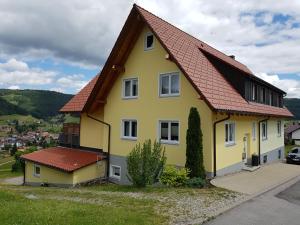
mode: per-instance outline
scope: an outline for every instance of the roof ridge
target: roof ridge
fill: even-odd
[[[133,6],[139,9],[141,9],[152,15],[173,27],[185,34],[194,39],[198,42],[200,42],[200,46],[197,46],[197,47],[205,50],[201,44],[203,44],[227,57],[229,60],[233,60],[232,58],[221,51],[210,45],[194,36],[187,32],[183,30],[172,24],[166,20],[158,16],[144,8],[140,6],[135,3],[134,2]],[[247,66],[239,61],[234,59],[234,62],[236,62],[248,68]]]

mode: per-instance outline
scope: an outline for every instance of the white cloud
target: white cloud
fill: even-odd
[[[17,85],[11,85],[13,86],[9,86],[8,89],[15,90],[17,90],[21,88]]]
[[[84,76],[79,74],[74,74],[76,75],[71,75],[62,77],[60,78],[56,81],[61,87],[68,88],[74,88],[78,91],[84,87],[87,83],[87,81],[84,81]]]
[[[11,59],[4,63],[0,63],[0,84],[10,85],[23,84],[37,85],[46,84],[52,83],[54,79],[57,74],[57,72],[51,71],[46,71],[39,68],[29,68],[27,64],[25,62],[19,61],[15,59]]]
[[[58,87],[57,87],[50,88],[50,91],[53,91],[63,93],[65,92],[65,89]]]

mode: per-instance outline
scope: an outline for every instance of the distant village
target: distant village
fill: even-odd
[[[38,128],[25,130],[21,132],[18,132],[15,125],[9,124],[7,125],[0,125],[0,133],[5,134],[6,132],[6,135],[0,137],[0,150],[5,151],[10,150],[14,145],[18,148],[17,149],[22,151],[24,149],[29,146],[38,146],[45,147],[49,145],[54,145],[58,142],[59,134],[57,133],[52,133],[44,131]]]

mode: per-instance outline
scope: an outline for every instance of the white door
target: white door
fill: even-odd
[[[247,159],[248,145],[248,137],[246,134],[243,139],[244,146],[243,149],[242,159],[245,164],[247,163]]]

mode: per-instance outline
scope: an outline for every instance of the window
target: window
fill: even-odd
[[[145,37],[144,46],[144,50],[148,50],[153,49],[154,45],[154,37],[152,33],[147,33]]]
[[[160,96],[178,96],[179,94],[179,73],[177,72],[173,73],[160,74],[160,82],[159,86],[160,90],[159,92]]]
[[[133,98],[137,98],[138,94],[138,79],[136,78],[130,78],[132,79],[127,79],[123,80],[123,98],[128,99]]]
[[[122,137],[123,139],[127,139],[136,140],[137,138],[137,121],[135,120],[123,120],[122,123]]]
[[[279,138],[281,135],[281,121],[277,121],[277,134]]]
[[[40,173],[41,171],[40,166],[39,166],[35,164],[34,165],[34,176],[39,177],[40,177]]]
[[[281,159],[282,155],[282,151],[280,150],[278,150],[278,159]]]
[[[159,121],[159,139],[161,143],[174,144],[178,144],[179,142],[179,122],[177,121]]]
[[[255,140],[256,138],[256,122],[253,122],[252,125],[252,139]]]
[[[263,158],[263,163],[267,163],[268,157],[267,159],[267,155],[264,155]]]
[[[252,83],[252,101],[255,101],[256,99],[256,85]]]
[[[262,122],[261,126],[262,124],[262,140],[266,140],[267,138],[267,121],[263,122]]]
[[[112,165],[111,164],[110,177],[115,178],[119,180],[120,180],[121,176],[121,168],[120,166]]]
[[[225,125],[225,144],[227,145],[231,145],[235,144],[235,123],[233,122],[226,122]]]

